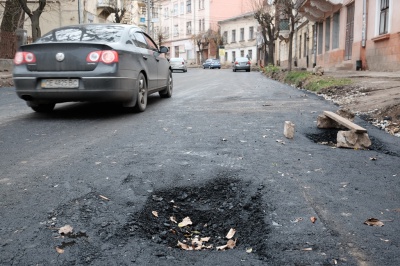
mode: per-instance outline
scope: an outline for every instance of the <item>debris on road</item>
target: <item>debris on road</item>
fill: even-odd
[[[374,218],[370,218],[368,219],[363,223],[370,226],[376,226],[380,227],[384,226],[384,223],[378,219]]]

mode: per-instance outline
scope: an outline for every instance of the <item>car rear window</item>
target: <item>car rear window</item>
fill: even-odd
[[[171,58],[170,61],[173,62],[179,62],[184,61],[182,59],[178,58]]]
[[[59,29],[54,30],[46,34],[42,37],[37,40],[38,43],[53,42],[115,42],[119,41],[121,37],[124,30],[124,27],[116,25],[89,25],[84,27],[66,27]]]

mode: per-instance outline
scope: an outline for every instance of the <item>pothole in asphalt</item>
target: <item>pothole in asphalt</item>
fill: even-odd
[[[264,221],[267,210],[262,200],[262,186],[257,189],[252,188],[250,183],[230,178],[218,178],[200,186],[175,187],[170,189],[156,191],[148,198],[142,210],[130,217],[124,228],[127,235],[136,235],[150,240],[158,244],[174,248],[186,250],[214,250],[218,248],[229,249],[229,241],[237,248],[257,253],[258,255],[265,256],[266,242],[269,231],[268,226]],[[232,237],[227,236],[232,230],[236,231]],[[192,223],[181,224],[186,219]]]
[[[335,147],[337,143],[336,139],[337,137],[337,132],[340,130],[334,129],[325,129],[327,130],[323,130],[317,133],[312,133],[306,134],[306,137],[318,144],[331,146],[334,147]]]
[[[318,144],[325,145],[333,147],[336,147],[337,141],[336,142],[337,136],[337,134],[340,129],[324,129],[317,133],[311,133],[305,134],[307,138]],[[389,148],[378,139],[374,137],[370,136],[369,137],[372,143],[368,150],[372,150],[381,153],[387,154],[393,156],[400,157],[400,154],[390,150]]]

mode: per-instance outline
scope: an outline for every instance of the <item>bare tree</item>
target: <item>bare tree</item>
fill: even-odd
[[[275,8],[272,1],[259,0],[255,0],[252,2],[254,14],[254,17],[260,25],[261,33],[263,40],[263,46],[264,62],[267,62],[267,64],[274,64],[274,52],[275,42],[278,36],[278,30],[275,25],[277,21],[276,15]]]
[[[209,45],[215,46],[216,54],[216,58],[219,58],[219,54],[218,52],[219,46],[223,44],[223,38],[220,32],[220,30],[217,31],[210,29],[206,32],[207,39],[209,40]]]
[[[156,39],[158,43],[159,48],[165,40],[168,39],[161,31],[158,31],[156,34]]]
[[[279,13],[280,19],[288,19],[289,27],[289,37],[285,38],[281,36],[279,37],[288,41],[288,48],[289,49],[288,56],[288,70],[290,71],[292,70],[293,50],[293,39],[295,32],[295,26],[301,18],[299,11],[299,8],[303,0],[276,0],[276,6],[277,10]]]
[[[207,36],[206,32],[200,32],[196,35],[193,35],[192,38],[196,44],[199,51],[200,57],[200,64],[203,60],[203,52],[204,48],[208,46],[209,42],[209,40]]]
[[[3,6],[4,10],[3,17],[1,22],[0,31],[0,38],[1,42],[0,47],[0,58],[12,58],[14,55],[17,47],[18,41],[16,44],[16,37],[19,38],[16,34],[17,29],[23,26],[24,17],[24,13],[21,8],[19,2],[12,0],[7,0]]]
[[[124,13],[125,15],[126,10],[127,9],[123,8],[114,7],[113,11],[110,13],[114,13],[115,15],[115,21],[113,22],[117,23],[121,23],[124,17]]]
[[[38,0],[38,2],[39,6],[32,12],[29,8],[27,4],[27,0],[18,0],[19,3],[24,11],[29,17],[31,21],[32,36],[32,40],[34,41],[38,38],[41,37],[41,31],[39,21],[40,17],[43,12],[46,5],[46,0]]]
[[[16,28],[21,28],[24,20],[23,17],[24,13],[21,7],[19,2],[14,0],[6,0],[4,8],[3,18],[1,23],[1,27],[0,28],[2,32],[15,32]]]

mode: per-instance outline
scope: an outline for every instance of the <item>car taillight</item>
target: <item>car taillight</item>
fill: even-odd
[[[102,63],[108,64],[115,63],[119,61],[118,54],[116,51],[110,50],[105,50],[103,51],[94,51],[88,54],[86,60],[89,63],[104,62]]]
[[[14,59],[14,63],[17,65],[26,64],[32,64],[36,62],[36,58],[34,54],[30,52],[17,52],[15,55]]]
[[[251,65],[251,62],[249,61],[246,63],[249,65]]]
[[[239,64],[236,60],[235,63],[235,65],[238,65]]]

